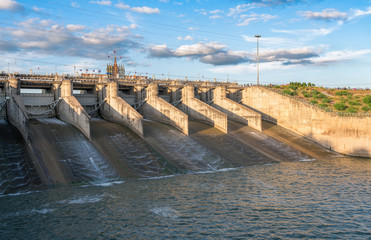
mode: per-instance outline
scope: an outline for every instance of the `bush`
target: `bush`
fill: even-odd
[[[353,106],[348,108],[347,107],[346,112],[353,113],[357,113],[358,112],[358,108],[357,108]]]
[[[318,104],[318,102],[314,100],[311,100],[310,103],[314,104]]]
[[[328,98],[324,98],[322,101],[323,104],[329,103],[332,101]]]
[[[371,95],[368,95],[363,98],[363,102],[366,104],[370,104],[371,102]]]
[[[291,90],[290,89],[286,89],[281,92],[284,94],[291,95]]]
[[[371,108],[368,106],[364,106],[363,108],[362,106],[362,110],[365,112],[369,112],[367,111],[371,110]]]
[[[307,98],[311,97],[311,95],[307,94],[302,95]]]
[[[320,99],[326,98],[326,95],[322,94],[324,93],[319,93],[317,97]]]
[[[305,91],[300,92],[304,95],[309,93],[308,92],[304,90]]]
[[[354,106],[358,106],[362,105],[362,104],[356,101],[350,101],[348,102],[349,104],[350,105]]]
[[[339,90],[341,91],[337,91],[335,94],[335,95],[340,96],[352,96],[352,93],[345,90]]]
[[[311,90],[310,94],[311,94],[312,96],[317,95],[320,93],[316,90]]]
[[[345,110],[347,107],[345,104],[346,103],[341,103],[343,102],[334,104],[335,109],[341,111]]]
[[[319,104],[320,107],[327,108],[329,106],[326,104],[321,103],[323,104]]]

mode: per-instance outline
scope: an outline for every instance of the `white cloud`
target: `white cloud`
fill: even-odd
[[[349,19],[351,20],[357,17],[363,16],[366,15],[370,15],[371,13],[371,7],[369,7],[365,10],[363,10],[357,9],[352,11],[352,14],[350,14]]]
[[[159,14],[160,12],[161,11],[157,8],[151,8],[146,6],[140,7],[132,7],[124,3],[119,1],[119,3],[115,4],[115,7],[120,8],[118,9],[128,10],[139,13],[150,14]]]
[[[160,12],[161,11],[157,8],[152,8],[144,6],[142,7],[135,7],[131,8],[132,11],[140,13],[151,14],[159,14]]]
[[[176,49],[174,53],[177,56],[187,56],[202,55],[211,54],[220,51],[227,46],[220,44],[216,42],[211,42],[206,44],[201,42],[195,44],[191,45],[183,45]]]
[[[78,25],[70,24],[66,26],[66,29],[73,32],[78,31],[82,31],[86,29],[86,26],[82,25]]]
[[[71,2],[71,6],[75,8],[79,8],[80,7],[78,3],[76,2]]]
[[[85,57],[95,59],[106,59],[106,53],[115,49],[123,54],[132,49],[138,49],[141,45],[134,40],[138,38],[129,31],[133,26],[128,26],[126,31],[121,32],[117,29],[121,26],[111,25],[92,31],[87,31],[86,27],[82,25],[75,25],[71,24],[66,26],[55,24],[51,26],[52,22],[48,20],[40,20],[35,18],[19,23],[17,27],[12,27],[7,29],[8,34],[6,39],[0,37],[0,51],[5,51],[9,53],[14,52],[31,52],[39,54],[58,56],[70,56]],[[33,26],[33,31],[25,30],[28,26]],[[36,24],[38,28],[34,27]]]
[[[346,20],[347,18],[347,13],[338,11],[335,9],[325,9],[321,12],[316,12],[308,11],[302,12],[302,16],[303,16],[309,19],[318,20],[334,21],[335,20]]]
[[[178,36],[177,38],[178,40],[182,40],[193,41],[194,39],[194,38],[188,35],[185,37]]]
[[[215,10],[208,12],[213,15],[220,14],[224,12],[221,10]]]
[[[23,11],[24,9],[23,5],[17,2],[18,1],[8,0],[1,0],[0,3],[0,10],[4,10],[17,11]]]
[[[323,56],[310,58],[309,59],[312,63],[319,64],[319,65],[337,62],[358,59],[366,55],[367,55],[371,54],[371,49],[365,49],[361,50],[353,51],[348,50],[340,51],[333,51],[325,53]]]
[[[90,1],[90,3],[101,5],[106,6],[111,6],[112,4],[112,2],[108,0],[99,0],[101,1],[97,0],[99,1]]]
[[[270,14],[257,14],[253,13],[249,15],[241,15],[241,22],[237,25],[240,26],[245,26],[249,24],[254,21],[263,21],[265,22],[274,19],[278,18],[278,16],[268,15]]]
[[[213,19],[218,19],[222,17],[223,16],[217,15],[213,15],[208,18]]]
[[[124,2],[120,2],[116,4],[115,3],[115,7],[118,7],[116,8],[127,10],[125,9],[130,9],[130,6],[126,4],[122,3]]]

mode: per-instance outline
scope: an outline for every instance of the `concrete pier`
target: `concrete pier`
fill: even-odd
[[[228,125],[227,127],[228,122],[227,115],[224,113],[214,108],[198,99],[195,98],[194,90],[194,86],[187,85],[182,90],[182,101],[181,108],[183,112],[187,114],[191,118],[208,124],[217,128],[226,134],[228,131]]]
[[[26,109],[23,103],[22,99],[20,95],[20,88],[19,81],[14,78],[10,78],[7,84],[6,89],[6,96],[8,99],[6,108],[7,110],[7,118],[10,123],[18,129],[27,143],[29,142],[29,118],[27,114]]]
[[[118,96],[118,86],[117,82],[110,82],[105,89],[105,98],[106,102],[102,105],[99,111],[101,116],[107,120],[119,123],[124,125],[128,127],[138,134],[139,136],[143,137],[143,127],[142,122],[144,117],[140,114],[124,100]]]
[[[210,105],[219,110],[227,115],[229,119],[234,120],[246,124],[251,127],[261,132],[262,130],[262,125],[261,114],[258,113],[226,97],[226,87],[219,86],[214,89],[214,95],[213,103]]]
[[[153,83],[147,87],[147,96],[146,101],[143,105],[142,110],[144,116],[150,119],[168,124],[176,128],[182,132],[186,135],[188,135],[188,116],[184,113],[163,99],[158,96],[158,88],[157,84]]]
[[[73,86],[72,82],[69,80],[63,80],[60,88],[61,96],[61,100],[58,104],[57,109],[57,115],[61,120],[74,126],[80,130],[89,140],[90,138],[90,118],[85,110],[78,101],[72,94]]]

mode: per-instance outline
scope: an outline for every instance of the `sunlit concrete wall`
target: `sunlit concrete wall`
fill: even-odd
[[[246,87],[243,92],[243,104],[244,104],[263,113],[263,118],[268,118],[268,120],[276,122],[277,124],[313,140],[318,143],[331,149],[343,154],[356,156],[371,157],[371,117],[360,117],[340,116],[335,113],[326,112],[316,107],[311,105],[280,94],[265,88],[264,87]]]
[[[90,138],[90,117],[78,101],[72,94],[73,87],[72,86],[72,82],[69,80],[64,80],[60,86],[61,90],[61,96],[62,100],[58,103],[57,110],[57,115],[61,120],[74,126],[80,130],[89,140]]]
[[[105,90],[105,97],[106,101],[100,109],[100,113],[103,118],[110,121],[119,123],[124,125],[128,127],[138,134],[138,135],[143,136],[143,126],[142,122],[144,117],[140,114],[124,100],[118,96],[118,86],[117,82],[110,82]]]
[[[226,114],[230,119],[246,124],[251,127],[259,131],[262,131],[262,125],[261,114],[258,113],[230,99],[226,98],[226,87],[219,86],[214,89],[214,97],[212,106]]]
[[[190,118],[207,123],[208,124],[217,128],[226,134],[228,132],[227,123],[228,125],[227,115],[194,97],[194,86],[185,86],[182,90],[182,101],[181,108],[183,112],[187,114]]]
[[[188,136],[188,115],[184,113],[180,110],[175,107],[162,98],[158,97],[158,87],[156,83],[150,84],[147,88],[147,100],[144,104],[142,108],[143,115],[147,118],[168,124],[176,128]]]

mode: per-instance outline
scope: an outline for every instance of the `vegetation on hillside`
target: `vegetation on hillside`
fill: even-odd
[[[308,102],[324,109],[324,110],[331,111],[350,113],[366,113],[371,114],[371,90],[343,89],[330,89],[322,87],[318,87],[314,84],[310,83],[291,82],[287,85],[282,85],[270,86],[281,92],[283,94],[291,96],[302,99]]]

